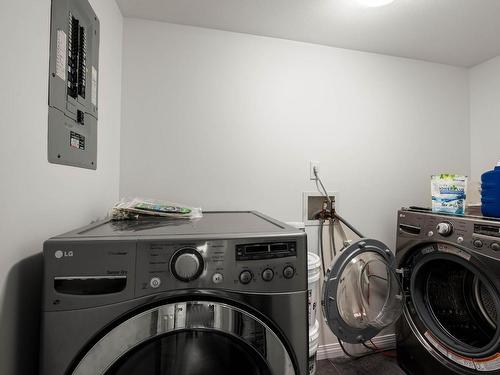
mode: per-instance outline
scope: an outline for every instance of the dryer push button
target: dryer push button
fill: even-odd
[[[272,269],[268,268],[262,272],[262,279],[265,281],[271,281],[274,277],[274,273]]]
[[[473,242],[474,247],[479,248],[483,247],[483,242],[479,239],[475,239]]]
[[[154,278],[151,278],[150,282],[150,286],[155,289],[159,287],[161,284],[161,279],[157,277],[152,277]]]
[[[253,276],[251,272],[247,270],[245,270],[241,272],[239,276],[239,279],[242,284],[246,284],[250,283],[253,277]]]
[[[293,267],[291,266],[286,266],[283,270],[283,275],[286,279],[290,279],[295,275],[295,271]]]
[[[223,275],[220,273],[214,273],[212,277],[212,279],[213,283],[218,284],[222,282],[223,280]]]

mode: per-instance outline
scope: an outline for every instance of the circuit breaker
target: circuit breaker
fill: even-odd
[[[48,139],[48,162],[92,169],[97,169],[97,131],[98,109],[98,85],[99,21],[88,0],[52,0],[51,16],[49,90]]]

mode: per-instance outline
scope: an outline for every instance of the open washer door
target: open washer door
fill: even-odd
[[[388,247],[379,241],[371,239],[363,239],[352,244],[343,250],[340,255],[332,264],[326,275],[323,288],[323,314],[330,329],[340,340],[350,343],[362,343],[376,336],[381,330],[394,322],[401,314],[403,307],[403,293],[400,280],[396,272],[396,264],[395,257]]]

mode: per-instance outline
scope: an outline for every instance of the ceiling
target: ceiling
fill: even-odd
[[[500,0],[397,0],[392,4],[377,8],[371,8],[360,5],[356,0],[139,0],[116,0],[124,16],[266,36],[274,37],[404,57],[465,67],[470,67],[494,57],[500,55]]]

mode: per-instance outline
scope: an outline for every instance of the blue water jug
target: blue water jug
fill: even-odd
[[[491,171],[486,172],[482,175],[481,180],[481,191],[482,213],[484,216],[495,217],[500,217],[500,161],[495,168]]]

